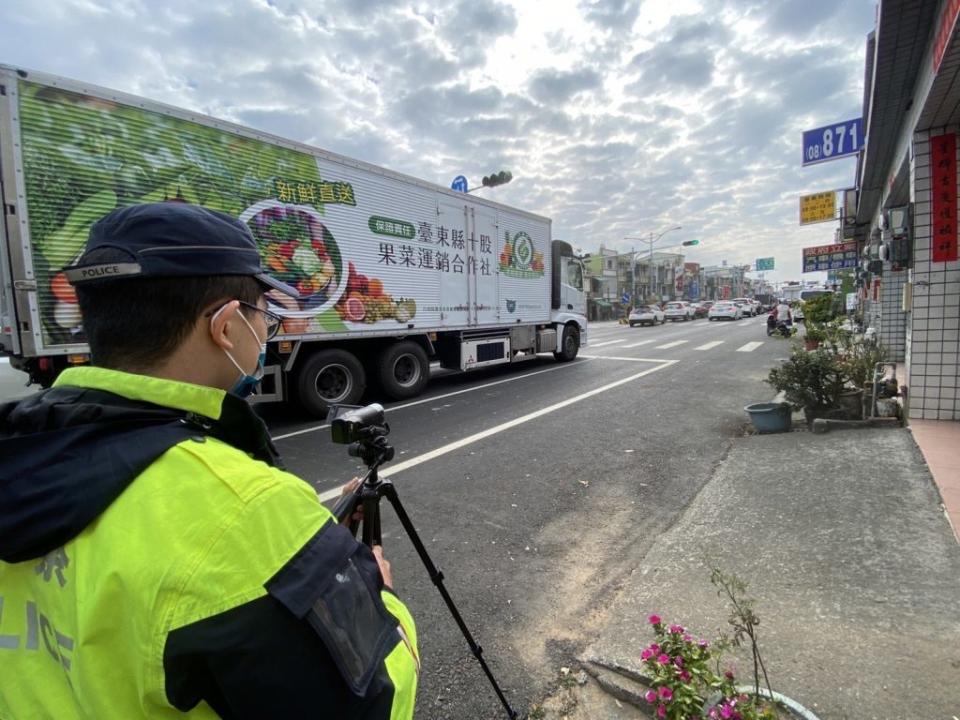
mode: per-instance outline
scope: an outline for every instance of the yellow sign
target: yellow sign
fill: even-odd
[[[800,225],[812,224],[831,221],[836,219],[836,191],[828,191],[800,197]]]

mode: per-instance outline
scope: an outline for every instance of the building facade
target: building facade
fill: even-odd
[[[960,124],[960,45],[956,28],[960,5],[956,0],[884,0],[879,4],[876,27],[867,40],[864,122],[868,142],[858,164],[858,192],[855,227],[851,231],[862,248],[858,286],[867,324],[873,327],[891,359],[905,363],[908,417],[960,421],[960,360],[960,262],[958,258],[958,196],[957,141]]]

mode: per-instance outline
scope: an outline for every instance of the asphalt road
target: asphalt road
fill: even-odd
[[[604,625],[622,583],[638,565],[654,539],[677,520],[747,423],[743,405],[769,399],[775,393],[762,382],[772,364],[789,353],[787,342],[766,336],[763,317],[736,322],[699,320],[650,328],[601,323],[591,325],[588,346],[574,363],[558,364],[549,356],[512,367],[498,367],[466,374],[437,373],[421,399],[386,405],[397,458],[385,468],[435,564],[443,570],[447,588],[513,706],[522,713],[545,695],[557,675]],[[423,665],[416,718],[500,718],[506,715],[391,509],[384,504],[384,543],[399,593],[412,609],[418,625]],[[326,425],[279,404],[261,409],[289,469],[313,484],[324,499],[362,468],[343,445],[333,445]],[[5,400],[28,393],[21,375],[0,362],[0,396]],[[381,400],[372,392],[366,402]]]
[[[386,468],[433,561],[444,571],[446,586],[515,709],[524,712],[547,692],[560,667],[569,663],[607,620],[607,609],[658,533],[672,525],[711,475],[733,438],[748,424],[743,405],[772,398],[774,392],[762,382],[771,366],[790,351],[786,341],[766,337],[764,316],[735,322],[700,320],[651,328],[598,323],[590,326],[589,345],[575,362],[559,365],[550,356],[518,366],[434,377],[424,398],[386,406],[397,456]],[[417,718],[498,718],[506,715],[393,513],[384,503],[384,545],[393,568],[398,593],[408,602],[417,619],[423,663]],[[262,410],[289,469],[313,483],[324,498],[362,467],[329,437],[329,428],[281,406]]]

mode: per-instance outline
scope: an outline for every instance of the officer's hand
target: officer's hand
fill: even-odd
[[[385,587],[392,590],[393,586],[391,567],[390,563],[383,557],[383,553],[382,546],[376,545],[371,548],[378,564],[382,575]]]
[[[350,517],[346,519],[345,523],[352,530],[363,520],[363,508],[361,504],[357,504],[355,512]],[[361,477],[355,477],[342,486],[341,491],[341,498],[354,492],[359,486],[362,481]]]

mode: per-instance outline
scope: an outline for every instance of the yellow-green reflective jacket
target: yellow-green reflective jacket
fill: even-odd
[[[336,523],[309,485],[282,470],[262,422],[242,400],[218,390],[91,367],[66,370],[52,389],[0,409],[0,717],[6,720],[206,717],[267,718],[412,718],[419,662],[415,626],[407,608],[384,585],[372,553]]]

